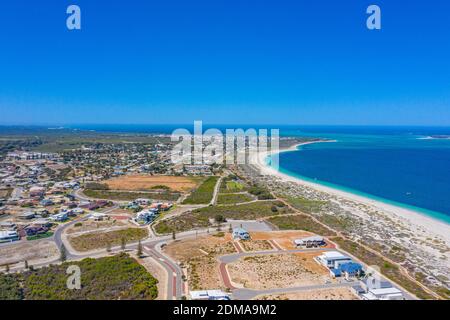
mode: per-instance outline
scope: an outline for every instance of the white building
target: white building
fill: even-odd
[[[20,238],[17,232],[18,231],[9,230],[5,230],[7,231],[0,231],[0,243],[18,241],[16,240],[20,240]]]
[[[190,291],[190,296],[192,300],[230,300],[230,298],[228,294],[220,290],[203,290],[199,291]]]
[[[325,252],[321,255],[316,257],[315,260],[320,264],[328,268],[338,268],[341,264],[345,263],[352,262],[352,259],[349,257],[344,255],[337,251],[327,251],[329,252]]]
[[[388,288],[370,289],[369,292],[361,295],[362,299],[367,300],[403,300],[405,299],[402,293],[399,289],[392,287]]]
[[[65,212],[60,212],[60,213],[52,215],[49,218],[50,220],[59,222],[63,222],[67,220],[68,220],[68,214]]]

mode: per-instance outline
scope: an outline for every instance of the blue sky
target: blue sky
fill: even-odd
[[[269,124],[450,125],[450,2],[445,0],[390,1],[340,0],[266,0],[145,0],[11,0],[0,5],[0,124],[144,123],[190,123],[196,119],[209,123],[252,124]],[[71,4],[80,5],[82,12],[82,31],[68,31],[66,27],[66,7]],[[366,27],[366,7],[371,4],[380,5],[382,12],[382,31],[369,31]]]

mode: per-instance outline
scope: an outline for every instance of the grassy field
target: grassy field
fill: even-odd
[[[217,204],[234,204],[252,201],[254,199],[247,194],[235,194],[231,193],[229,194],[219,194],[217,200]]]
[[[375,265],[379,267],[382,274],[390,279],[395,282],[399,284],[407,290],[414,294],[421,299],[432,299],[433,297],[423,289],[415,283],[402,274],[400,270],[397,266],[393,265],[381,257],[367,250],[363,247],[352,241],[341,238],[334,238],[333,241],[337,243],[342,249],[348,252],[363,261],[369,265]]]
[[[216,176],[213,176],[209,177],[195,190],[183,201],[183,204],[207,204],[211,201],[216,183],[219,178]]]
[[[245,191],[245,185],[240,182],[233,180],[228,179],[230,178],[224,178],[222,181],[219,191],[221,193],[233,193]]]
[[[302,230],[312,232],[324,236],[335,236],[336,234],[332,231],[327,228],[316,222],[311,218],[305,215],[295,215],[291,216],[281,216],[269,218],[268,221],[277,227],[281,230]]]
[[[158,281],[142,266],[135,260],[123,253],[115,256],[96,259],[89,258],[76,262],[68,262],[61,265],[54,265],[27,272],[21,274],[7,275],[0,274],[0,299],[19,300],[23,299],[28,300],[149,300],[155,299],[158,293],[157,288]],[[66,283],[68,276],[66,272],[69,265],[78,265],[81,270],[81,290],[68,290]]]
[[[83,234],[78,236],[70,237],[69,240],[74,249],[78,251],[88,251],[96,249],[106,248],[108,244],[112,246],[121,244],[121,240],[123,239],[127,242],[135,242],[148,236],[148,232],[147,229],[135,228],[127,228],[129,229],[118,230],[107,232],[96,232]]]
[[[98,190],[87,189],[83,191],[85,195],[92,198],[122,201],[132,201],[139,198],[153,199],[157,200],[176,201],[180,197],[180,193],[167,191],[161,192],[132,192],[120,191]]]
[[[224,206],[210,206],[195,210],[191,212],[183,214],[175,218],[160,221],[154,227],[156,231],[161,234],[171,233],[172,231],[179,232],[195,229],[215,226],[210,221],[210,219],[215,219],[218,215],[226,219],[245,220],[251,220],[269,216],[290,213],[290,210],[278,201],[262,201],[248,204]]]

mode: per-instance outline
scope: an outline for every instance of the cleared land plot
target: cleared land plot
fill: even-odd
[[[183,201],[183,204],[208,204],[211,200],[213,196],[215,186],[219,177],[215,176],[210,176],[212,177],[209,177],[195,190]]]
[[[188,283],[191,290],[217,289],[218,288],[225,289],[221,281],[219,270],[219,263],[216,257],[227,254],[235,253],[236,251],[230,240],[229,234],[224,237],[202,236],[197,239],[178,241],[172,243],[164,247],[164,252],[176,260],[188,267]]]
[[[18,263],[22,263],[26,260],[31,264],[35,261],[41,260],[45,260],[59,257],[59,251],[54,242],[52,241],[32,241],[30,242],[20,242],[18,243],[0,247],[0,265],[13,264]]]
[[[123,238],[127,242],[135,242],[148,236],[148,230],[140,228],[127,228],[129,229],[118,230],[106,232],[94,232],[76,236],[69,237],[70,243],[75,250],[80,251],[86,251],[103,248],[106,248],[109,243],[111,246],[120,245]]]
[[[316,263],[312,258],[320,254],[320,252],[313,253],[277,254],[252,256],[241,258],[237,261],[228,265],[228,270],[231,278],[234,283],[239,284],[246,288],[257,289],[263,289],[286,288],[301,286],[316,285],[324,284],[331,279],[327,271]]]
[[[250,195],[243,193],[231,193],[229,194],[219,194],[217,200],[217,204],[232,204],[248,202],[254,200]]]
[[[160,176],[138,175],[127,175],[110,179],[104,182],[112,190],[121,190],[146,191],[164,188],[165,187],[170,189],[170,190],[182,192],[190,191],[198,185],[202,178],[193,177],[175,176]]]
[[[251,220],[290,212],[290,210],[278,201],[262,201],[247,204],[224,206],[209,206],[192,211],[170,219],[163,220],[157,223],[154,228],[159,234],[169,233],[173,231],[178,232],[186,231],[198,228],[204,228],[213,226],[209,220],[212,219],[219,215],[226,219],[239,220]]]
[[[294,293],[283,294],[273,295],[266,295],[257,297],[256,300],[360,300],[357,296],[353,294],[349,288],[332,288],[328,289],[320,289],[308,291],[302,291]]]
[[[283,216],[269,218],[268,221],[281,230],[302,230],[311,232],[319,235],[326,236],[336,236],[335,232],[332,231],[320,224],[315,221],[310,217],[306,215],[301,214],[297,215]]]
[[[242,246],[244,250],[249,252],[254,251],[262,251],[273,250],[273,248],[268,241],[264,240],[252,240],[254,239],[246,241],[241,241],[240,244]]]
[[[176,201],[180,197],[180,193],[167,191],[161,192],[134,192],[120,191],[98,190],[87,189],[82,192],[87,196],[92,198],[101,199],[123,201],[131,201],[135,200],[139,198],[153,199],[171,201]]]

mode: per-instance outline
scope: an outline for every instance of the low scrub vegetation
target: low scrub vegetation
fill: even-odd
[[[209,177],[195,190],[183,201],[183,204],[208,204],[212,199],[214,191],[218,178],[217,176],[213,176]]]
[[[336,236],[335,232],[327,228],[313,220],[312,218],[306,215],[301,214],[295,215],[272,217],[267,220],[281,230],[302,230],[325,236]]]
[[[217,204],[234,204],[248,202],[253,200],[254,199],[247,194],[243,193],[241,194],[239,193],[235,194],[231,193],[229,194],[219,194],[217,200]]]
[[[78,251],[87,251],[95,249],[105,248],[109,245],[112,246],[116,245],[120,245],[123,238],[127,242],[136,242],[139,240],[147,237],[148,233],[147,229],[137,228],[130,228],[126,229],[118,230],[106,232],[96,232],[88,233],[70,238],[70,242],[74,249]]]
[[[283,214],[290,213],[292,212],[280,201],[265,201],[263,202],[255,202],[246,204],[236,205],[210,206],[194,210],[194,211],[186,213],[172,219],[162,220],[155,225],[155,231],[161,234],[165,234],[173,232],[180,232],[189,230],[216,226],[218,224],[214,221],[219,215],[225,219],[244,220],[250,220]]]
[[[158,296],[157,285],[158,281],[141,266],[137,261],[126,254],[123,253],[115,256],[96,259],[88,258],[81,261],[64,263],[60,265],[54,265],[19,274],[7,275],[0,274],[0,299],[19,300],[23,299],[30,300],[119,300],[152,300]],[[68,290],[66,283],[68,276],[66,272],[69,265],[78,265],[81,270],[81,290]]]

